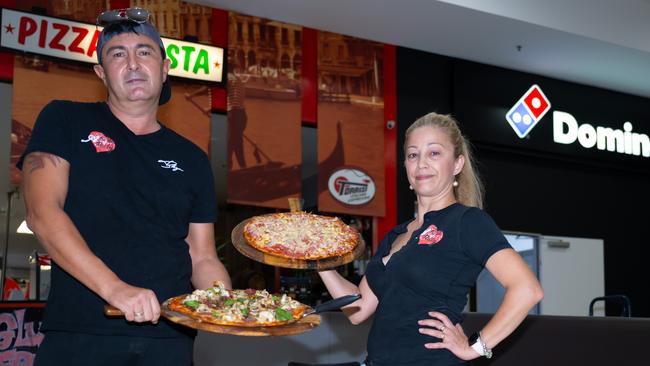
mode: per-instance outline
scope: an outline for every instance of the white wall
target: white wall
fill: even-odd
[[[596,239],[550,236],[541,236],[540,241],[539,253],[540,267],[540,281],[545,292],[545,296],[540,305],[541,314],[547,315],[588,316],[589,305],[592,299],[605,295],[604,280],[604,244],[602,239]],[[601,300],[594,305],[594,315],[604,316],[604,304]]]
[[[509,242],[519,252],[530,267],[537,274],[545,293],[545,297],[538,306],[531,310],[531,314],[566,316],[589,316],[589,303],[595,298],[604,296],[604,244],[602,239],[597,239],[551,236],[544,236],[532,234],[520,234],[506,233]],[[502,301],[505,290],[488,271],[484,269],[479,276],[477,283],[477,312],[494,313]],[[604,316],[605,304],[602,300],[594,304],[594,316]],[[520,239],[528,241],[519,243],[526,245],[518,247],[516,241]],[[537,241],[537,251],[531,249]]]

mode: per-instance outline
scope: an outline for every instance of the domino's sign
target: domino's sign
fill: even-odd
[[[634,132],[632,123],[627,121],[622,124],[622,129],[592,125],[588,123],[579,123],[575,117],[567,112],[554,110],[553,114],[553,143],[567,145],[577,143],[585,149],[590,149],[594,148],[598,150],[650,158],[650,137],[646,134]],[[539,124],[542,119],[551,108],[551,103],[538,85],[533,85],[528,90],[506,114],[505,118],[518,136],[522,138],[526,137],[535,126]]]
[[[609,127],[593,126],[588,123],[580,124],[571,114],[560,111],[553,111],[553,142],[561,144],[571,144],[577,142],[583,147],[589,149],[594,147],[599,150],[607,151],[630,155],[641,156],[646,158],[650,157],[650,137],[645,134],[632,132],[633,126],[631,122],[627,121],[623,123],[623,129],[614,129]]]
[[[519,100],[510,110],[506,115],[506,119],[520,138],[526,137],[530,132],[540,121],[550,109],[551,105],[548,99],[544,94],[538,85],[533,85]]]

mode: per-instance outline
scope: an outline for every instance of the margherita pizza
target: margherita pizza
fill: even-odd
[[[215,286],[204,290],[195,290],[192,294],[172,298],[168,305],[169,309],[189,316],[194,319],[209,323],[221,325],[229,325],[249,327],[262,326],[274,326],[286,324],[300,319],[308,307],[285,294],[279,295],[271,294],[264,290],[249,289],[245,290],[227,290],[222,283],[215,283]]]
[[[244,237],[249,244],[258,250],[285,258],[315,260],[341,256],[350,252],[358,245],[360,237],[358,232],[336,217],[331,217],[301,212],[285,212],[252,217],[243,228]]]

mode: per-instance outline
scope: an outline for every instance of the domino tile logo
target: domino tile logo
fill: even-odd
[[[538,85],[532,85],[529,89],[510,110],[506,113],[506,119],[520,138],[524,138],[539,122],[550,109],[551,105],[549,100],[544,94]]]

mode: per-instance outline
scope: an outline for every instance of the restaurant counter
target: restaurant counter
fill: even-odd
[[[650,365],[650,355],[648,351],[650,343],[650,318],[550,316],[529,315],[515,332],[495,348],[493,359],[479,358],[471,364],[481,366],[592,365],[643,366]],[[357,326],[352,326],[341,312],[322,313],[321,325],[310,331],[298,335],[267,337],[248,337],[200,332],[195,343],[194,366],[286,366],[291,361],[310,363],[338,363],[363,360],[365,356],[365,346],[371,322],[367,321]],[[34,355],[44,336],[39,330],[44,302],[0,302],[0,365],[32,365]],[[489,320],[490,314],[466,313],[463,326],[467,335],[481,328]]]
[[[493,359],[478,358],[471,365],[512,366],[616,365],[621,366],[650,365],[650,355],[647,348],[650,344],[650,318],[542,316],[529,315],[515,332],[495,348]],[[341,312],[323,313],[321,325],[315,329],[299,335],[276,337],[244,337],[200,332],[195,343],[195,366],[248,366],[252,365],[275,366],[287,366],[289,361],[326,364],[364,360],[366,341],[371,322],[367,321],[357,326],[352,326]],[[465,313],[464,329],[467,335],[480,328],[489,320],[490,314]]]
[[[480,358],[472,365],[485,366],[513,366],[517,365],[536,366],[565,366],[591,365],[646,366],[650,365],[650,356],[648,352],[650,343],[650,318],[594,317],[529,315],[513,333],[495,348],[493,359]],[[490,314],[467,313],[464,325],[465,330],[468,335],[481,328],[490,318]]]
[[[200,332],[196,339],[194,354],[194,366],[287,366],[289,361],[312,363],[338,363],[354,361],[362,361],[365,357],[366,341],[371,322],[367,321],[357,326],[352,325],[342,312],[327,312],[321,314],[321,323],[318,327],[301,334],[288,336],[256,337],[239,336]]]

